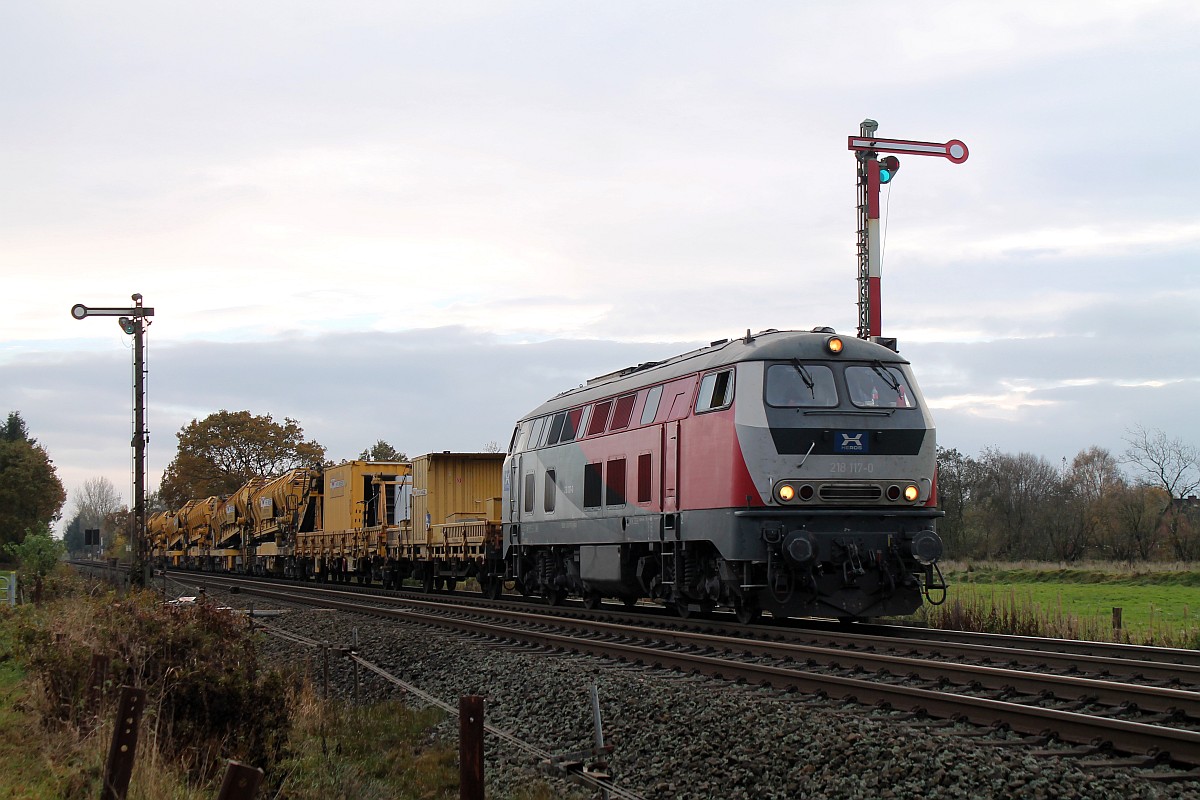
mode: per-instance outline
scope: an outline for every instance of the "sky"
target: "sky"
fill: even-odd
[[[968,144],[966,163],[908,156],[884,194],[883,333],[898,339],[936,416],[939,444],[968,454],[1032,452],[1057,464],[1094,445],[1119,455],[1136,425],[1200,446],[1200,224],[1190,139],[1200,127],[1200,6],[1192,2],[730,2],[678,1],[302,2],[9,0],[0,8],[0,414],[18,410],[53,461],[73,500],[84,480],[107,476],[127,501],[131,494],[132,342],[111,318],[72,319],[72,305],[127,307],[136,291],[155,312],[148,334],[148,485],[154,489],[186,423],[225,408],[294,419],[338,461],[383,439],[409,454],[506,446],[515,420],[553,395],[615,369],[763,328],[856,330],[855,161],[845,142],[869,116],[882,137]]]

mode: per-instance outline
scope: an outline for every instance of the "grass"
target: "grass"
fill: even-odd
[[[369,800],[408,798],[427,800],[458,797],[457,749],[431,739],[431,731],[445,716],[439,709],[412,710],[394,701],[359,707],[321,702],[309,684],[297,699],[299,710],[294,740],[305,745],[291,748],[292,756],[281,765],[284,775],[278,797],[293,800],[323,800],[330,797],[351,797]]]
[[[1135,568],[1113,564],[1060,565],[1029,563],[950,563],[942,566],[950,587],[946,605],[922,609],[923,622],[937,627],[1021,633],[1066,638],[1078,638],[1195,648],[1200,647],[1200,569],[1187,564],[1139,565]],[[1122,630],[1113,630],[1113,608],[1122,608]]]
[[[156,623],[159,613],[178,622],[181,615],[130,595],[118,602],[106,588],[60,575],[50,584],[54,598],[40,607],[0,608],[0,800],[90,800],[99,796],[116,708],[110,706],[97,718],[77,703],[70,714],[62,714],[61,687],[69,684],[62,675],[78,673],[77,656],[115,647],[118,639],[126,651],[161,652],[167,642],[214,624],[202,614],[187,628]],[[286,677],[281,701],[287,712],[286,740],[278,760],[272,762],[258,796],[264,800],[326,800],[339,797],[438,800],[458,797],[457,741],[438,738],[446,715],[438,709],[412,709],[394,701],[362,706],[322,700],[307,677],[292,670]],[[212,800],[220,787],[230,741],[178,750],[181,717],[168,718],[168,705],[149,701],[142,722],[129,800]],[[507,800],[550,800],[561,795],[546,783],[535,779]],[[268,714],[251,703],[237,710],[242,730]],[[213,651],[202,639],[183,649]],[[238,632],[215,625],[214,635],[231,636]],[[176,660],[174,671],[196,671]],[[216,685],[210,683],[209,702],[215,702]],[[172,684],[177,695],[182,685],[177,675]],[[273,672],[264,665],[258,665],[262,675]]]

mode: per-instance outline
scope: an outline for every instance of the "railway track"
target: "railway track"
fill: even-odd
[[[458,603],[459,598],[420,599],[392,593],[369,595],[342,587],[268,584],[225,576],[188,574],[188,581],[230,587],[263,599],[307,603],[466,633],[492,643],[517,642],[528,645],[821,695],[836,701],[890,707],[937,719],[967,720],[984,729],[1003,726],[1021,735],[1032,752],[1052,752],[1053,741],[1077,746],[1053,751],[1080,754],[1111,750],[1131,758],[1113,764],[1148,766],[1168,762],[1187,769],[1200,765],[1200,667],[1189,651],[1069,643],[1066,654],[1050,652],[1048,640],[1033,641],[1034,647],[1012,646],[1024,641],[1013,637],[951,637],[960,641],[940,642],[920,636],[896,636],[895,631],[852,633],[794,628],[749,628],[730,635],[721,621],[679,630],[679,621],[614,610],[610,618],[568,616],[563,610],[508,603]]]

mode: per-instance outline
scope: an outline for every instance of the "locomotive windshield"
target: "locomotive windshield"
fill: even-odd
[[[849,390],[852,403],[859,407],[915,408],[913,394],[902,371],[896,367],[877,364],[868,366],[847,366],[845,370],[846,385]]]
[[[773,407],[810,408],[826,408],[835,407],[838,403],[838,397],[831,368],[821,365],[803,365],[798,362],[791,364],[774,364],[767,369],[765,396],[766,402]]]

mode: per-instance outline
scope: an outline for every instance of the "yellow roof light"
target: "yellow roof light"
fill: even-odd
[[[832,354],[838,354],[842,351],[844,344],[841,338],[836,336],[833,336],[826,340],[826,349]]]

